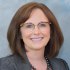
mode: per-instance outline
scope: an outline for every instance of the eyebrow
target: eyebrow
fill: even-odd
[[[32,22],[28,22],[26,23],[21,23],[20,26],[21,27],[25,24],[34,24]],[[48,21],[42,21],[37,24],[44,23],[48,23],[52,24]]]
[[[49,23],[49,21],[40,21],[42,22],[38,22],[41,23]],[[25,22],[27,23],[23,23],[26,24],[32,24],[32,22]]]
[[[49,21],[40,21],[42,22],[38,22],[41,23],[49,23]]]

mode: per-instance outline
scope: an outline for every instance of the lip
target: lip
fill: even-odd
[[[36,38],[31,38],[31,40],[37,42],[42,40],[44,38],[42,37],[34,37]]]

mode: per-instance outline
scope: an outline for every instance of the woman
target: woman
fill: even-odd
[[[11,55],[0,59],[0,70],[69,70],[67,63],[63,60],[58,58],[55,58],[58,54],[60,48],[61,48],[63,41],[63,36],[57,21],[55,17],[48,7],[41,3],[31,2],[32,3],[28,3],[24,5],[20,8],[19,9],[14,16],[10,24],[7,35],[8,42],[13,54]]]

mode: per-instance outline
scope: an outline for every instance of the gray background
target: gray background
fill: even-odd
[[[56,17],[62,30],[64,37],[64,43],[62,47],[58,56],[59,58],[63,58],[65,61],[66,59],[66,61],[70,67],[70,42],[69,44],[70,40],[70,0],[36,0],[34,1],[41,2],[47,5],[52,11]],[[18,9],[19,7],[28,2],[33,1],[35,0],[1,0],[0,1],[0,58],[7,56],[11,54],[11,50],[9,49],[7,40],[6,36],[8,27],[11,20],[15,13]]]

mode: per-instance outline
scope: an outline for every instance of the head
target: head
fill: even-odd
[[[25,45],[26,46],[27,46],[29,45],[33,47],[32,49],[39,49],[43,47],[43,45],[45,49],[44,54],[46,56],[49,58],[51,58],[56,57],[59,51],[59,49],[60,49],[63,42],[63,36],[61,30],[57,21],[57,20],[53,14],[47,6],[41,3],[31,2],[32,3],[28,3],[24,5],[20,8],[18,10],[14,16],[11,22],[8,30],[7,37],[9,43],[9,47],[10,46],[13,53],[18,54],[22,57],[24,58],[24,54],[23,51],[27,52],[26,49]],[[32,27],[32,32],[30,29],[30,31],[26,29],[25,28],[29,23],[30,27]],[[48,27],[46,28],[42,28],[44,27],[40,25],[44,24],[44,25]],[[40,42],[38,41],[43,38],[44,39]],[[30,41],[32,40],[33,41],[34,41],[34,43]],[[33,44],[35,43],[36,43],[37,44]],[[28,40],[30,39],[31,39],[31,40]],[[37,39],[38,38],[40,39]]]

